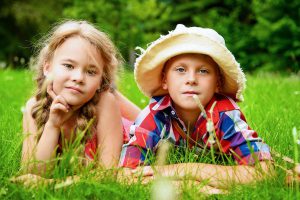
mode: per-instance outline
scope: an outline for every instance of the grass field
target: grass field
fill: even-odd
[[[82,178],[78,183],[68,186],[59,188],[52,184],[47,186],[41,185],[36,188],[27,188],[22,185],[11,183],[8,179],[18,173],[20,165],[20,157],[22,141],[22,132],[21,128],[22,114],[22,106],[24,106],[26,101],[33,93],[34,85],[31,72],[22,70],[18,71],[14,70],[0,70],[0,187],[0,199],[87,199],[151,199],[151,183],[146,185],[119,183],[115,182],[112,176],[105,175],[99,179],[94,179],[90,173],[83,172]],[[285,76],[277,74],[261,74],[259,75],[248,75],[247,88],[244,94],[245,98],[244,102],[239,104],[245,115],[251,127],[256,130],[271,148],[284,155],[294,158],[296,150],[300,150],[299,146],[294,143],[292,132],[294,126],[298,131],[298,140],[300,137],[300,77],[295,75],[291,76]],[[250,185],[234,186],[227,195],[223,195],[205,196],[201,195],[195,187],[184,187],[183,192],[180,199],[255,199],[300,199],[300,188],[289,187],[284,184],[285,173],[280,167],[276,167],[277,176],[272,179]],[[139,92],[134,82],[132,73],[128,72],[124,72],[120,77],[118,87],[128,98],[141,107],[147,104],[148,99]],[[284,167],[291,168],[292,166],[286,164],[281,158],[274,158],[275,164]]]

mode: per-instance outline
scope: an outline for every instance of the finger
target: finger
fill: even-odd
[[[48,84],[47,88],[47,92],[53,100],[54,98],[55,100],[56,95],[57,96],[53,90],[53,83],[51,82],[52,83]]]
[[[298,164],[294,169],[295,172],[299,175],[300,175],[300,164]]]
[[[208,195],[217,194],[226,194],[227,192],[227,190],[222,190],[218,188],[217,188],[207,185],[203,186],[199,189],[200,192]]]
[[[70,112],[69,111],[69,109],[64,105],[60,103],[56,103],[52,105],[50,109],[50,110],[55,111],[62,111],[66,113]]]
[[[151,176],[155,173],[154,172],[151,166],[147,166],[143,167],[143,175],[146,176]]]
[[[138,167],[135,169],[131,170],[132,174],[134,174],[138,176],[140,175],[145,176],[151,176],[155,173],[154,172],[151,166],[144,166],[142,167]]]
[[[16,182],[24,182],[29,179],[30,179],[35,175],[30,174],[26,174],[24,175],[23,175],[15,177],[10,178],[10,181],[18,183]]]
[[[132,169],[127,168],[123,168],[123,170],[119,173],[122,173],[123,176],[128,176],[132,175]]]
[[[155,177],[153,176],[145,176],[147,177],[143,177],[141,181],[141,184],[144,184],[142,185],[147,184],[155,179]]]
[[[64,105],[68,110],[70,110],[70,106],[69,105],[65,99],[62,95],[57,95],[53,101],[53,103],[60,103]]]

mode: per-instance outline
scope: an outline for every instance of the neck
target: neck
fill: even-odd
[[[175,107],[176,112],[178,116],[184,123],[186,127],[187,128],[188,128],[189,133],[192,133],[194,129],[195,125],[196,122],[201,112],[200,109],[193,110],[189,110],[179,109]]]

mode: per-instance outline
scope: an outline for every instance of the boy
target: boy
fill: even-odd
[[[239,65],[230,51],[226,48],[224,38],[212,29],[193,27],[188,28],[182,25],[178,25],[175,30],[155,41],[147,48],[137,60],[135,64],[135,79],[141,91],[151,98],[149,105],[141,112],[130,130],[132,137],[129,142],[123,146],[120,162],[120,166],[134,168],[145,163],[145,157],[148,151],[155,152],[161,139],[165,139],[178,146],[193,146],[197,148],[214,148],[223,153],[232,155],[240,166],[224,166],[200,163],[184,163],[166,166],[158,166],[157,170],[167,176],[180,175],[180,176],[191,175],[199,181],[204,180],[209,180],[208,184],[216,188],[225,187],[223,181],[246,183],[257,179],[257,166],[265,173],[269,170],[267,163],[271,158],[269,148],[247,124],[244,116],[235,102],[243,100],[242,93],[244,89],[246,79]],[[148,167],[144,175],[153,175],[153,169]],[[205,109],[205,113],[200,110],[196,97]],[[212,138],[211,127],[215,132],[215,139]],[[212,122],[214,127],[206,126]]]

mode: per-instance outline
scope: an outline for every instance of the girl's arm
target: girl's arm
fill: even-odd
[[[121,150],[123,143],[123,131],[120,108],[118,101],[114,94],[108,91],[101,93],[101,97],[99,102],[97,106],[98,112],[97,134],[98,154],[98,159],[101,165],[106,168],[116,167],[119,160]]]
[[[116,92],[114,93],[117,99],[121,112],[122,117],[123,117],[131,121],[134,121],[138,115],[140,113],[141,109],[128,99],[118,91],[114,91]]]
[[[31,115],[31,111],[34,104],[35,104],[35,100],[30,99],[26,106],[26,114],[24,114],[24,121],[23,125],[24,129],[24,133],[29,133],[29,136],[25,138],[23,144],[23,148],[22,159],[23,163],[32,159],[40,161],[48,161],[55,156],[55,151],[57,147],[60,133],[60,128],[64,122],[70,118],[74,113],[72,109],[68,105],[63,97],[54,93],[51,87],[48,87],[47,90],[48,94],[53,98],[53,101],[50,108],[49,118],[45,125],[42,133],[40,138],[37,143],[37,128],[34,120]],[[33,167],[37,167],[39,172],[45,172],[47,165],[47,163],[39,163],[36,165],[29,165],[28,170],[32,171]]]
[[[25,109],[23,113],[23,129],[24,139],[22,149],[22,155],[21,160],[22,164],[24,164],[28,162],[32,157],[33,159],[33,154],[34,148],[36,144],[36,135],[37,129],[34,120],[31,115],[31,111],[33,106],[36,102],[37,101],[33,98],[31,98],[31,99],[27,101]]]
[[[39,141],[37,143],[37,128],[34,120],[31,114],[32,108],[36,102],[36,101],[33,97],[27,102],[25,110],[23,114],[23,132],[25,137],[23,143],[22,152],[22,156],[21,161],[23,166],[29,164],[27,170],[32,172],[36,166],[38,169],[43,170],[41,169],[47,166],[41,163],[29,163],[29,161],[36,160],[42,161],[46,161],[53,157],[53,153],[58,143],[59,130],[46,123],[44,130]]]

